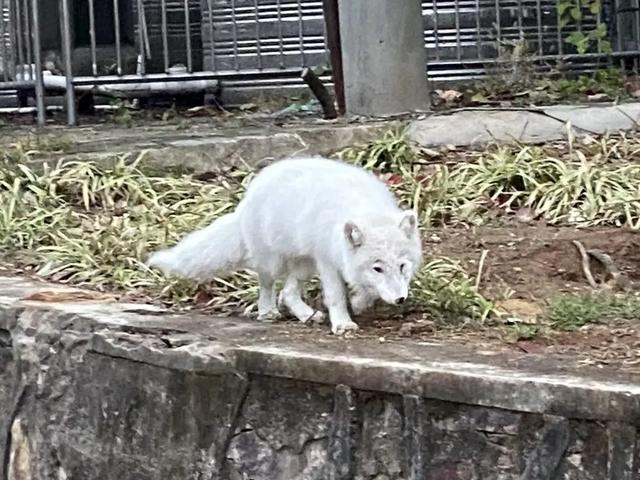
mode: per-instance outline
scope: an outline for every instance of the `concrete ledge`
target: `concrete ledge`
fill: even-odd
[[[55,161],[61,158],[71,160],[92,160],[102,162],[109,162],[122,155],[129,155],[132,159],[144,154],[142,163],[157,168],[180,169],[198,174],[213,171],[222,166],[249,166],[254,167],[289,156],[306,155],[330,155],[349,146],[366,143],[378,138],[389,128],[399,125],[395,122],[370,122],[361,124],[317,122],[300,123],[279,127],[272,125],[273,119],[263,119],[265,126],[253,125],[242,127],[216,127],[208,125],[196,124],[185,130],[177,130],[175,126],[151,126],[144,128],[136,127],[128,129],[110,126],[100,128],[60,129],[51,133],[58,134],[68,140],[67,151],[61,154],[44,152],[33,159],[37,162]],[[12,139],[21,137],[17,130],[14,135],[6,135],[0,143],[11,143]]]
[[[445,145],[466,146],[479,146],[494,142],[513,142],[536,143],[567,138],[567,122],[571,123],[573,134],[604,134],[636,129],[640,119],[640,102],[616,105],[562,105],[547,107],[496,109],[485,108],[471,109],[433,115],[425,119],[411,122],[408,131],[409,137],[420,146],[429,147]]]
[[[382,343],[365,339],[343,340],[295,323],[268,325],[249,320],[170,314],[152,306],[107,302],[46,303],[22,300],[35,292],[62,288],[14,278],[0,278],[0,405],[0,453],[5,460],[0,471],[7,479],[46,478],[92,479],[161,478],[277,479],[366,478],[635,479],[639,473],[640,377],[619,372],[579,369],[569,358],[560,362],[536,356],[474,351],[472,347],[407,342]]]

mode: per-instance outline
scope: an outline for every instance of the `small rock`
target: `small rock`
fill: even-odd
[[[591,102],[598,102],[609,101],[610,97],[605,93],[596,93],[598,94],[589,95],[587,96],[587,100]]]

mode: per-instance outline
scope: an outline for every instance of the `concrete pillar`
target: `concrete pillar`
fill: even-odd
[[[429,106],[421,4],[421,0],[340,0],[339,9],[346,106],[347,113],[352,115],[375,116],[399,114],[419,110],[427,110]]]

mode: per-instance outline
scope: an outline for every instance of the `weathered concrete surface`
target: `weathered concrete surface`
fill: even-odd
[[[156,125],[128,128],[114,126],[84,127],[74,129],[62,128],[51,128],[45,132],[58,137],[66,143],[64,153],[43,152],[35,157],[36,161],[60,159],[110,161],[125,154],[135,158],[143,154],[141,163],[160,168],[178,168],[195,173],[203,173],[214,171],[222,166],[257,166],[289,156],[308,155],[329,155],[352,145],[366,143],[380,137],[386,129],[396,126],[397,122],[348,123],[342,120],[335,122],[300,122],[289,125],[276,126],[273,119],[251,119],[245,123],[229,121],[230,125],[217,126],[199,122],[190,124],[188,128],[180,129],[173,125]],[[15,141],[27,133],[22,130],[13,130],[0,135],[0,148]]]
[[[394,115],[411,112],[429,110],[427,79],[425,72],[426,59],[421,0],[404,0],[400,2],[390,2],[386,0],[351,0],[339,3],[339,11],[345,95],[347,113],[352,115],[375,116]]]
[[[0,478],[9,480],[46,479],[284,479],[502,479],[542,479],[633,480],[640,476],[638,430],[640,426],[640,378],[619,372],[577,369],[568,358],[560,362],[531,355],[507,355],[496,352],[475,353],[471,347],[409,343],[382,344],[336,338],[319,329],[310,334],[302,324],[268,324],[245,320],[169,314],[151,306],[119,304],[114,302],[50,303],[23,300],[28,294],[54,288],[20,279],[0,278],[0,445]]]
[[[416,143],[425,147],[444,145],[467,146],[476,146],[494,142],[525,142],[536,143],[567,138],[567,122],[570,122],[574,134],[594,134],[615,133],[621,131],[635,129],[640,118],[640,104],[636,103],[613,105],[554,106],[529,109],[510,109],[506,110],[482,109],[465,110],[447,114],[433,115],[425,119],[411,122],[408,128],[409,137]]]
[[[431,115],[421,120],[409,120],[351,122],[346,119],[330,122],[311,119],[300,119],[279,125],[280,120],[268,116],[188,122],[186,127],[155,123],[148,126],[127,128],[111,125],[75,128],[50,128],[45,131],[67,143],[64,153],[42,152],[34,157],[34,161],[55,161],[61,158],[109,162],[125,153],[133,159],[143,154],[141,163],[155,167],[203,174],[227,166],[247,165],[255,168],[289,156],[310,155],[331,155],[349,146],[365,144],[381,137],[388,129],[406,126],[410,139],[424,147],[452,145],[461,146],[478,146],[495,142],[542,142],[562,139],[567,137],[567,122],[571,123],[574,134],[610,133],[635,129],[640,116],[640,102],[614,106],[607,105],[579,106],[557,106],[540,109],[486,110],[469,110]],[[1,128],[0,133],[0,148],[29,133],[23,129]]]

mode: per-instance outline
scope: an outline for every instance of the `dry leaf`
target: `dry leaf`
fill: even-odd
[[[22,300],[55,303],[74,302],[89,301],[93,302],[98,301],[115,301],[115,297],[103,293],[88,291],[78,291],[62,290],[60,291],[44,291],[36,292],[22,298]]]
[[[587,95],[587,100],[591,102],[597,102],[610,101],[610,97],[605,93],[596,93],[598,94]]]
[[[537,323],[537,318],[542,315],[543,311],[541,307],[534,303],[523,299],[508,299],[506,300],[498,301],[496,304],[496,308],[500,313],[508,316],[510,321],[518,323],[522,323],[533,324]]]

